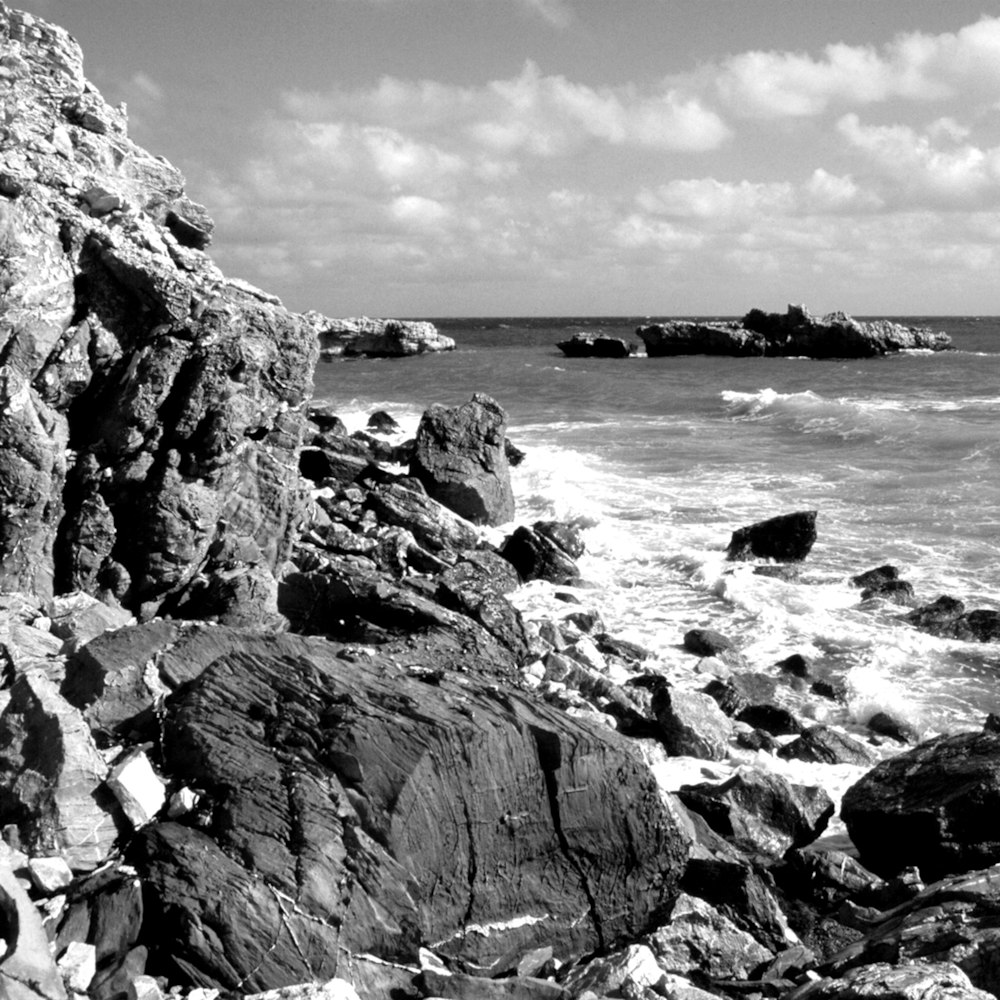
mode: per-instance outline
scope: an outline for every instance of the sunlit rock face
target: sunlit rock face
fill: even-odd
[[[313,330],[272,296],[224,276],[205,253],[214,225],[203,207],[187,198],[181,172],[128,140],[125,109],[110,107],[83,76],[81,49],[65,31],[0,4],[0,79],[4,108],[0,145],[0,589],[47,593],[76,589],[115,598],[146,615],[165,610],[259,619],[273,598],[272,571],[285,557],[299,504],[297,459],[317,348]],[[236,611],[238,593],[246,610]]]

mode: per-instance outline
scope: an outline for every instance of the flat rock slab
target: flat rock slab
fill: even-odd
[[[367,953],[390,961],[413,962],[421,945],[466,964],[469,971],[492,973],[515,968],[521,954],[548,943],[562,962],[621,942],[652,927],[674,894],[687,852],[651,776],[621,737],[474,677],[445,676],[430,684],[413,676],[416,656],[429,669],[436,661],[432,646],[401,657],[291,636],[285,652],[278,641],[269,654],[232,649],[169,700],[165,732],[165,769],[177,781],[205,792],[194,827],[156,823],[138,839],[132,858],[150,889],[145,938],[197,984],[258,990],[336,975],[344,953]]]

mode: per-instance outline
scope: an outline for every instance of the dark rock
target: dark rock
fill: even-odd
[[[504,450],[508,463],[509,467],[513,468],[518,466],[523,462],[526,457],[526,453],[511,442],[509,438],[504,438]]]
[[[1000,641],[1000,611],[981,609],[966,612],[964,603],[954,598],[942,595],[930,604],[917,608],[903,619],[922,630],[937,636],[968,641],[991,642]]]
[[[803,561],[816,541],[816,511],[804,511],[779,516],[739,529],[733,533],[727,552],[727,558],[731,560],[745,560],[755,558],[769,558],[781,562]]]
[[[705,323],[686,321],[673,321],[660,324],[653,324],[637,328],[636,333],[644,343],[648,357],[683,356],[704,354],[736,356],[763,356],[766,348],[764,338],[743,328],[737,323],[727,322]]]
[[[840,811],[864,864],[880,875],[891,876],[907,865],[916,865],[927,880],[1000,862],[1000,836],[994,819],[1000,806],[1000,735],[991,733],[966,733],[935,738],[876,766],[846,792]]]
[[[776,665],[779,669],[796,677],[803,678],[809,677],[811,672],[811,664],[809,660],[801,654],[795,653],[778,662]]]
[[[765,353],[769,356],[803,356],[820,359],[829,358],[865,358],[911,349],[946,350],[952,348],[949,335],[924,328],[907,327],[887,321],[861,322],[841,312],[834,312],[821,318],[813,317],[804,306],[789,305],[785,314],[767,313],[755,308],[743,318],[742,326],[745,330],[762,337],[766,343]]]
[[[794,1000],[857,1000],[863,996],[867,1000],[989,1000],[991,994],[973,986],[968,976],[951,962],[930,963],[922,958],[919,963],[895,965],[880,961],[853,969],[836,978],[826,978],[809,984],[789,995]]]
[[[683,639],[684,649],[699,656],[716,656],[736,648],[733,640],[714,630],[705,628],[695,628],[686,632]]]
[[[781,744],[766,730],[747,728],[737,729],[736,736],[737,745],[742,748],[754,751],[764,751],[770,753],[776,753]]]
[[[755,672],[734,673],[726,680],[714,679],[703,690],[715,699],[724,712],[731,717],[740,718],[742,713],[754,707],[770,707],[777,695],[777,683],[774,678],[764,674]]]
[[[790,851],[786,856],[787,869],[795,881],[794,889],[797,896],[829,910],[845,899],[852,898],[885,884],[876,875],[865,868],[850,855],[840,851],[806,847],[802,849]],[[788,889],[788,877],[781,883]]]
[[[790,847],[802,847],[820,837],[834,811],[833,802],[821,788],[791,784],[777,775],[757,769],[743,769],[721,784],[688,785],[681,788],[677,795],[688,808],[700,814],[717,833],[741,847],[777,856],[783,855]]]
[[[867,726],[871,732],[881,736],[885,736],[902,743],[918,743],[918,734],[912,726],[904,721],[895,718],[885,712],[878,712],[868,720]]]
[[[568,357],[626,358],[635,353],[635,345],[621,338],[583,333],[576,333],[570,339],[558,342],[557,346]]]
[[[377,434],[388,435],[399,433],[401,429],[399,424],[390,414],[383,410],[378,410],[371,414],[367,422],[367,429],[373,433]]]
[[[875,588],[866,588],[862,593],[862,600],[866,601],[875,598],[880,598],[895,604],[913,607],[916,602],[914,590],[911,584],[906,581],[897,580],[884,582]]]
[[[899,578],[899,572],[896,566],[887,564],[851,577],[851,584],[857,588],[865,590],[869,589],[878,590],[887,583],[896,582]]]
[[[685,692],[664,682],[654,688],[651,708],[660,730],[659,737],[670,754],[691,756],[709,760],[722,760],[728,756],[730,739],[732,735],[732,724],[710,696],[699,692]]]
[[[792,938],[787,919],[777,896],[774,880],[770,873],[750,863],[746,859],[734,854],[732,858],[708,857],[703,858],[693,857],[689,860],[681,886],[684,891],[704,900],[730,919],[739,927],[751,934],[766,948],[775,953],[784,949]]]
[[[837,764],[848,764],[872,767],[882,759],[870,746],[834,728],[823,725],[815,725],[804,730],[798,738],[782,747],[778,752],[778,756],[784,759],[796,759],[814,763]]]
[[[317,427],[322,434],[333,436],[348,436],[348,430],[342,419],[337,414],[333,412],[328,403],[322,403],[312,402],[308,408],[308,421]]]
[[[633,665],[638,665],[650,658],[654,655],[647,649],[641,645],[624,640],[606,633],[599,633],[593,637],[600,652],[605,655],[615,656]]]
[[[797,717],[789,710],[781,706],[769,704],[754,704],[742,709],[734,716],[737,720],[758,729],[763,730],[775,736],[799,734],[803,731],[803,725]]]
[[[558,521],[536,521],[532,526],[533,530],[538,534],[549,540],[571,558],[576,559],[582,556],[585,551],[585,543],[578,527],[574,524]]]
[[[500,552],[515,568],[523,580],[541,579],[560,585],[573,585],[580,582],[579,568],[563,548],[546,535],[532,528],[521,525],[505,540]]]
[[[165,765],[177,782],[204,789],[212,805],[203,831],[159,822],[141,834],[129,855],[148,885],[143,933],[158,967],[182,971],[197,983],[252,990],[334,975],[343,951],[412,962],[425,941],[446,957],[492,972],[506,956],[551,943],[560,962],[619,944],[648,928],[674,893],[686,851],[655,783],[620,736],[471,677],[429,685],[411,677],[386,654],[356,654],[315,640],[278,637],[268,657],[238,652],[221,657],[169,701],[164,744]],[[398,660],[432,666],[439,660],[433,647]],[[525,914],[545,915],[539,922],[521,920]]]
[[[473,523],[497,525],[510,521],[515,513],[505,449],[506,415],[500,406],[488,396],[477,392],[470,402],[454,408],[435,405],[425,412],[417,431],[415,451],[410,469],[412,475],[423,483],[429,495]]]

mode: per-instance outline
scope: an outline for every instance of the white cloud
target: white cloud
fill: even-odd
[[[954,142],[956,136],[962,137],[964,133],[937,122],[924,135],[905,125],[875,126],[862,124],[856,114],[852,113],[841,118],[836,127],[850,146],[864,155],[873,172],[875,180],[880,182],[887,200],[896,204],[920,204],[933,207],[970,208],[1000,204],[1000,147],[983,149],[971,144]]]
[[[751,51],[728,58],[718,69],[715,88],[724,104],[742,116],[766,118],[814,116],[836,105],[862,106],[895,98],[920,101],[939,100],[961,96],[964,101],[980,100],[990,103],[1000,100],[1000,18],[987,16],[955,33],[932,35],[917,32],[902,34],[880,49],[866,46],[827,45],[819,59],[803,53]]]
[[[290,116],[308,121],[332,121],[348,119],[392,126],[404,123],[408,131],[459,142],[468,136],[490,152],[505,154],[519,152],[542,157],[566,156],[588,143],[700,153],[720,146],[731,134],[723,120],[697,97],[674,88],[661,88],[645,94],[633,86],[597,88],[574,82],[560,75],[544,76],[535,63],[528,61],[518,76],[471,87],[451,86],[427,81],[411,82],[385,76],[375,87],[361,90],[335,90],[325,94],[294,92],[285,95],[284,109]]]

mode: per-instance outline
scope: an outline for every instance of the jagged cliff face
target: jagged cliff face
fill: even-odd
[[[145,615],[167,611],[239,617],[240,602],[255,617],[273,586],[272,572],[286,556],[299,498],[297,459],[317,351],[312,328],[265,293],[226,278],[205,253],[213,225],[204,209],[186,197],[181,173],[128,140],[124,110],[109,106],[83,76],[81,50],[65,31],[0,4],[0,589],[48,593],[78,589],[116,599]]]

